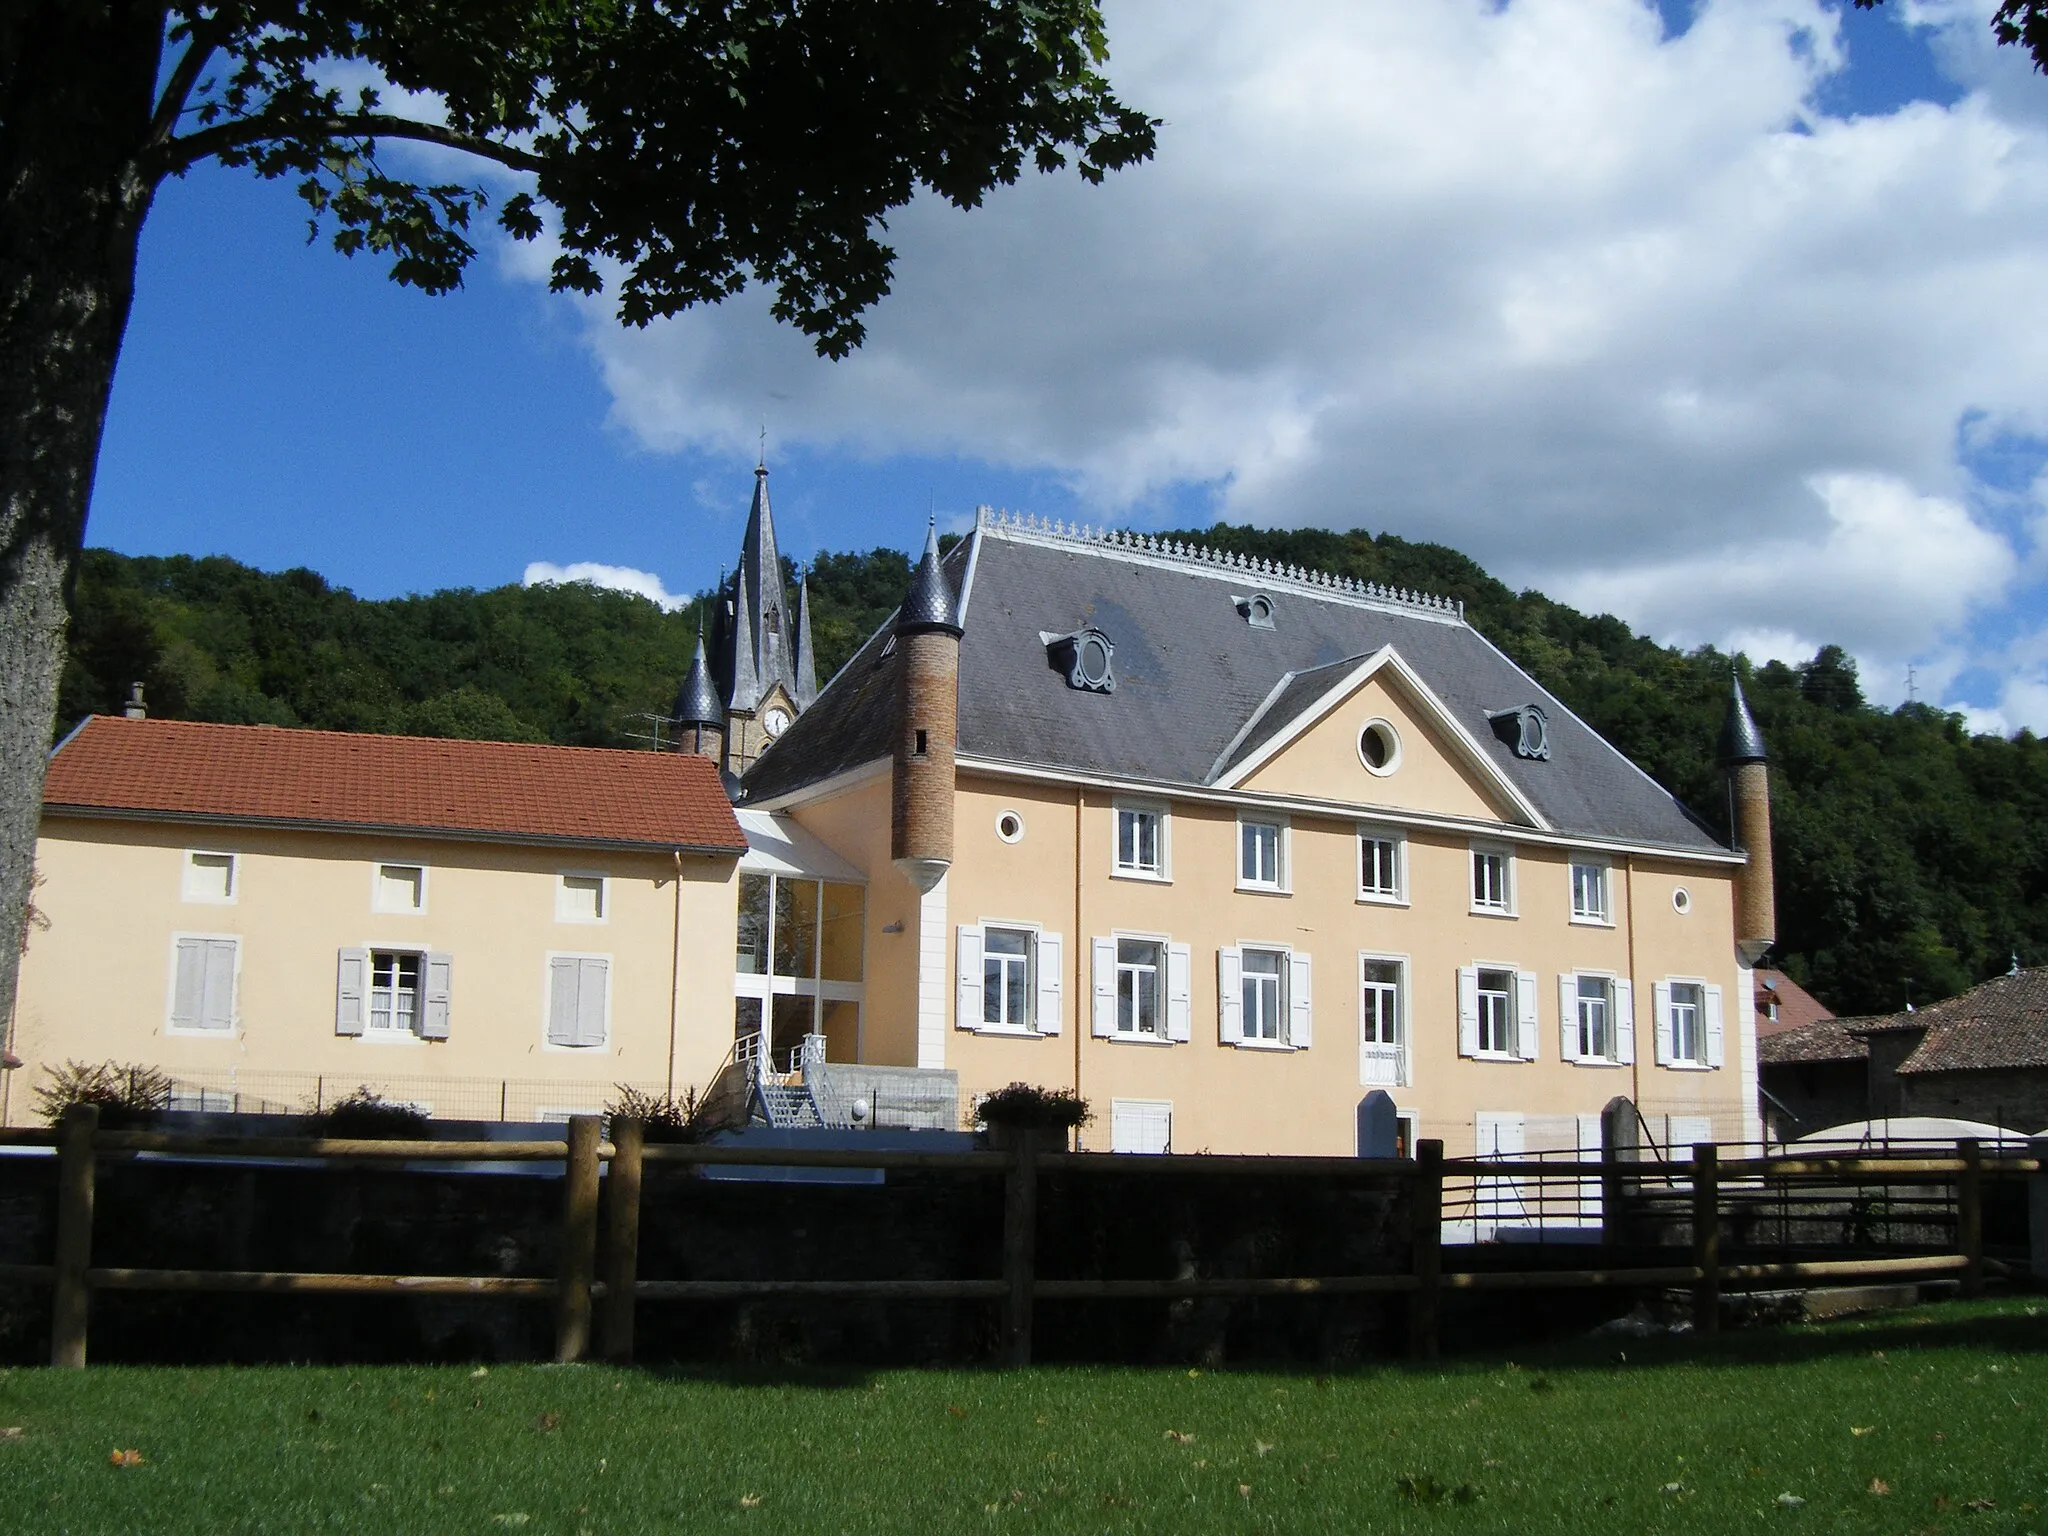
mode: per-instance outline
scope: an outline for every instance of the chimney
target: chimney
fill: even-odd
[[[147,718],[147,709],[144,699],[144,684],[138,681],[131,684],[130,695],[123,708],[123,717],[133,720],[142,720]]]
[[[894,626],[897,667],[895,700],[896,734],[892,780],[892,859],[921,893],[928,893],[943,879],[952,862],[954,817],[954,762],[957,725],[959,644],[962,635],[957,602],[940,568],[935,528],[928,527],[927,543]]]
[[[1768,767],[1764,742],[1735,675],[1719,747],[1719,757],[1728,775],[1732,833],[1736,846],[1747,853],[1747,864],[1739,878],[1736,905],[1736,946],[1746,965],[1755,966],[1775,941],[1775,898]]]

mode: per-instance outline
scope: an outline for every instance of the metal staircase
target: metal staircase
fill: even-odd
[[[741,1038],[735,1045],[734,1062],[751,1080],[751,1112],[773,1128],[838,1126],[851,1123],[830,1087],[825,1061],[825,1036],[806,1034],[800,1046],[791,1052],[787,1070],[778,1071],[760,1033]]]

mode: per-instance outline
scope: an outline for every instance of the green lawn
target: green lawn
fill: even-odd
[[[1458,1359],[1436,1369],[1375,1368],[1332,1374],[1091,1368],[786,1376],[623,1371],[599,1367],[147,1369],[0,1372],[0,1530],[57,1532],[349,1532],[960,1531],[1884,1532],[2048,1532],[2048,1299],[1940,1306],[1861,1322],[1730,1336],[1715,1344],[1587,1342],[1517,1357]],[[139,1451],[140,1465],[111,1465],[113,1451]]]

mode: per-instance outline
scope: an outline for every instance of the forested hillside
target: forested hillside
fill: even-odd
[[[630,746],[669,708],[696,637],[696,607],[669,613],[636,596],[579,586],[462,590],[367,602],[303,569],[268,575],[223,558],[131,558],[89,550],[80,569],[59,729],[88,712],[117,710],[130,681],[144,681],[153,715],[372,731]],[[1865,705],[1850,661],[1831,646],[1802,667],[1744,665],[1746,686],[1773,753],[1780,909],[1778,962],[1841,1012],[1885,1011],[1952,993],[2010,964],[2048,962],[2048,746],[2027,732],[2012,740],[1968,734],[1959,718],[1921,705],[1886,711]],[[1628,755],[1719,827],[1727,817],[1714,748],[1727,695],[1730,659],[1709,649],[1686,654],[1649,642],[1612,617],[1588,617],[1533,592],[1513,593],[1455,550],[1383,536],[1222,526],[1168,535],[1464,600],[1471,621]],[[809,569],[821,675],[829,675],[893,607],[910,574],[901,551],[821,556]]]

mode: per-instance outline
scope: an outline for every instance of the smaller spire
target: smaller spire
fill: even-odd
[[[814,702],[818,692],[816,660],[812,637],[811,606],[808,598],[807,573],[800,575],[799,583],[794,692],[796,705],[800,711]]]
[[[1724,765],[1733,766],[1748,763],[1762,763],[1768,760],[1763,737],[1746,703],[1739,677],[1731,668],[1732,691],[1719,743],[1719,758]]]
[[[964,632],[959,620],[957,600],[941,569],[934,519],[928,526],[927,541],[921,558],[913,573],[908,594],[899,612],[894,633],[902,635],[929,630],[947,631],[958,637]]]
[[[725,711],[710,677],[701,617],[694,654],[674,707],[674,718],[680,725],[710,727],[724,729]]]
[[[744,567],[734,583],[733,650],[730,709],[750,712],[758,706],[763,691],[755,661],[753,619],[749,604]]]

